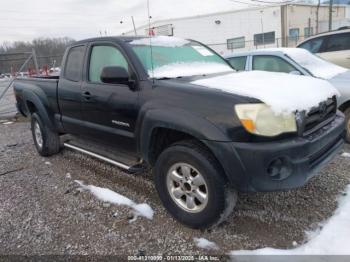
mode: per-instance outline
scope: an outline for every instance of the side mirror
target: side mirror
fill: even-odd
[[[288,74],[297,75],[301,75],[301,72],[295,70],[295,71],[288,72],[290,73]]]
[[[117,66],[108,66],[103,68],[100,78],[103,83],[118,84],[129,84],[129,74],[125,68]]]

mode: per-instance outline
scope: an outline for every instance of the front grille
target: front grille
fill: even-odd
[[[320,103],[319,106],[313,108],[306,114],[304,114],[304,116],[302,120],[301,126],[299,126],[301,132],[303,136],[306,136],[316,131],[334,119],[336,115],[337,107],[336,97],[332,97],[334,98],[331,98],[326,101]]]

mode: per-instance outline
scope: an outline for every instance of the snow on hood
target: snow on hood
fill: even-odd
[[[345,68],[326,61],[315,55],[314,55],[307,50],[300,48],[282,48],[280,49],[267,49],[274,51],[282,51],[300,65],[310,71],[313,75],[317,77],[326,79],[330,79],[349,70]]]
[[[174,63],[162,66],[156,68],[152,71],[148,71],[149,75],[155,78],[160,78],[167,77],[172,78],[188,76],[202,75],[227,72],[231,71],[231,72],[235,71],[230,67],[228,65],[214,62],[177,62],[179,63]]]
[[[190,43],[190,41],[180,38],[175,37],[163,36],[158,36],[154,37],[144,38],[134,40],[130,42],[130,44],[135,45],[148,45],[164,47],[180,47]]]
[[[287,113],[298,111],[309,111],[312,107],[317,106],[321,102],[333,97],[334,95],[339,96],[338,92],[329,82],[324,80],[306,76],[302,76],[280,73],[275,73],[260,71],[251,71],[249,72],[232,73],[198,80],[191,82],[193,84],[221,90],[226,92],[258,99],[268,105],[276,114]]]

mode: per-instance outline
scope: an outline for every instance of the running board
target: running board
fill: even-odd
[[[63,146],[82,153],[98,159],[116,166],[131,173],[138,173],[144,170],[144,165],[143,167],[142,163],[136,163],[135,165],[131,165],[131,166],[125,164],[112,159],[93,152],[82,148],[75,145],[70,144],[66,142],[67,143],[63,143]]]

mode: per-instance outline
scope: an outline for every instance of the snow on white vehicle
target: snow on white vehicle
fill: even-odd
[[[60,135],[69,133],[70,139],[64,142],[64,146],[111,163],[130,172],[143,172],[148,166],[153,167],[156,189],[165,207],[176,219],[193,228],[203,228],[212,226],[224,221],[236,204],[236,191],[272,191],[289,189],[304,185],[325,164],[337,153],[343,143],[344,117],[337,112],[336,99],[338,92],[326,81],[309,77],[302,78],[297,76],[257,72],[237,73],[223,58],[207,47],[195,41],[168,37],[145,38],[135,37],[108,37],[79,41],[67,49],[60,77],[25,79],[16,80],[14,84],[18,108],[25,116],[31,116],[33,138],[38,152],[45,157],[60,151]],[[127,200],[130,206],[135,208],[135,204]],[[95,187],[84,187],[95,192]],[[103,194],[102,199],[110,199]],[[110,196],[109,191],[102,190]]]
[[[345,114],[346,122],[346,138],[347,142],[350,142],[350,71],[346,68],[328,62],[304,49],[298,48],[268,48],[266,49],[254,50],[247,52],[238,52],[226,56],[226,59],[238,70],[250,71],[254,70],[294,74],[299,75],[310,76],[327,80],[339,91],[338,104],[339,110]]]

